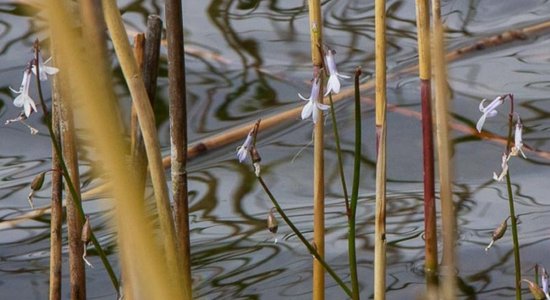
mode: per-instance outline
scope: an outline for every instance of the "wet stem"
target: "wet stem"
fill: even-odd
[[[54,133],[51,121],[43,95],[40,82],[39,73],[40,75],[39,64],[39,58],[40,52],[36,41],[35,46],[35,57],[33,63],[36,69],[36,75],[37,89],[40,102],[44,115],[45,120],[50,136],[53,146],[54,144],[55,153],[60,163],[62,174],[69,188],[69,192],[70,192],[78,210],[82,223],[85,221],[85,214],[82,207],[79,193],[77,193],[69,174],[65,161],[64,161],[60,146],[58,137]],[[91,240],[99,256],[107,271],[113,286],[118,294],[120,295],[119,288],[120,285],[112,267],[106,256],[106,255],[93,232],[91,232]]]

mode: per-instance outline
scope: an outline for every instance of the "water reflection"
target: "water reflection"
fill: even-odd
[[[544,251],[549,245],[547,220],[550,214],[546,198],[548,156],[540,155],[548,151],[548,104],[546,92],[549,80],[548,37],[540,35],[510,45],[473,54],[449,64],[450,86],[453,90],[456,185],[454,197],[457,204],[458,223],[459,289],[463,298],[507,299],[513,295],[513,262],[510,236],[506,235],[487,253],[483,250],[490,240],[492,231],[508,215],[505,185],[491,181],[491,173],[498,169],[503,146],[495,139],[481,140],[470,133],[479,115],[479,99],[507,92],[516,93],[517,107],[525,124],[524,141],[530,149],[527,160],[513,160],[510,165],[518,216],[524,276],[531,277],[534,263],[550,265]],[[187,54],[190,133],[193,140],[221,132],[225,129],[298,104],[296,93],[308,90],[307,83],[311,76],[306,1],[217,0],[184,2],[184,17],[187,44],[194,49]],[[266,228],[266,217],[271,204],[256,181],[249,165],[235,162],[235,144],[214,151],[191,162],[190,171],[192,260],[196,295],[208,299],[252,299],[309,298],[311,290],[311,257],[287,225],[280,222],[277,244]],[[411,298],[423,291],[423,218],[421,184],[421,153],[418,92],[418,82],[413,73],[388,81],[388,98],[393,107],[388,116],[388,297],[398,299]],[[263,159],[262,171],[267,182],[289,215],[308,238],[312,237],[312,170],[311,123],[294,120],[260,134],[259,144]],[[49,215],[45,214],[4,230],[0,236],[1,286],[7,297],[42,299],[47,292]],[[45,136],[33,137],[18,128],[4,127],[0,132],[3,143],[0,149],[0,220],[11,219],[29,211],[26,199],[29,184],[35,174],[50,167],[49,141]],[[514,1],[499,1],[499,5],[473,1],[445,1],[443,10],[449,30],[448,46],[457,47],[493,32],[540,22],[550,8],[546,1],[527,1],[519,5]],[[350,74],[355,66],[362,65],[365,71],[372,72],[373,46],[373,4],[356,0],[323,2],[326,42],[337,49],[341,72]],[[372,296],[374,209],[374,105],[365,97],[363,104],[363,140],[361,198],[358,209],[358,229],[359,269],[363,298]],[[7,87],[13,84],[28,56],[28,47],[41,26],[37,20],[23,16],[24,3],[9,2],[0,6],[0,54],[5,64],[0,75],[1,109],[3,119],[15,113]],[[342,192],[334,157],[335,149],[332,132],[326,131],[327,242],[330,264],[347,281],[347,231]],[[416,63],[415,19],[413,1],[389,1],[388,7],[389,70],[399,70]],[[116,260],[116,234],[109,225],[108,199],[96,199],[86,203],[85,209],[91,212],[94,229],[112,259]],[[163,8],[158,1],[123,1],[120,8],[130,29],[143,30],[148,13],[163,14]],[[353,156],[353,115],[348,104],[342,101],[337,107],[346,173],[351,175]],[[164,146],[169,146],[166,103],[166,58],[161,63],[157,119]],[[88,271],[90,298],[111,299],[115,293],[105,289],[108,279],[101,267]],[[486,123],[488,131],[501,136],[506,132],[504,113]],[[340,299],[345,295],[328,279],[327,298]],[[82,182],[92,186],[98,183],[90,175],[90,166],[84,165]],[[38,196],[37,203],[43,205],[49,201],[47,185]],[[80,155],[90,162],[93,152],[85,146]],[[129,96],[121,83],[119,89],[123,105]],[[92,250],[89,258],[97,267],[101,264]]]

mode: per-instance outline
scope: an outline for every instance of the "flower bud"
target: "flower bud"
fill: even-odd
[[[42,188],[44,181],[46,172],[42,172],[36,176],[33,180],[31,184],[31,191],[28,196],[28,201],[30,206],[34,209],[33,200],[34,193]]]
[[[86,245],[90,242],[91,238],[91,227],[90,225],[89,216],[86,216],[85,222],[82,228],[81,237],[81,241]]]
[[[269,213],[267,219],[267,224],[268,230],[272,233],[277,233],[278,229],[278,222],[274,214],[274,209],[276,208],[272,208]]]
[[[529,286],[529,289],[534,298],[538,300],[541,299],[546,299],[546,296],[543,290],[537,284],[526,279],[522,279],[521,281],[523,282],[527,282]]]

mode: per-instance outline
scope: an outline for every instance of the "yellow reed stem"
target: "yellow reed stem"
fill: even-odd
[[[314,129],[314,177],[313,181],[314,223],[314,243],[319,255],[324,258],[325,237],[324,206],[324,127],[323,114],[319,112]],[[323,59],[318,48],[322,45],[322,27],[321,6],[319,0],[308,0],[311,43],[311,53],[314,70],[313,77],[322,76],[320,69],[323,63]],[[313,294],[312,298],[315,300],[323,300],[325,293],[325,272],[323,267],[320,262],[314,259],[313,264]],[[318,101],[323,104],[322,89],[321,90]],[[315,107],[312,109],[319,109]]]
[[[181,268],[179,252],[177,247],[174,223],[173,221],[165,175],[161,157],[157,132],[154,120],[154,116],[145,87],[141,73],[134,58],[119,11],[116,5],[116,1],[110,0],[102,0],[105,18],[111,37],[118,58],[132,98],[135,106],[145,145],[151,177],[161,229],[159,233],[161,235],[168,264],[172,270],[171,275],[181,275],[180,268]]]
[[[121,237],[120,254],[127,257],[120,260],[127,266],[123,270],[131,275],[134,294],[144,299],[185,299],[180,289],[174,281],[173,269],[168,265],[164,252],[160,249],[151,224],[155,223],[145,211],[143,203],[136,200],[138,196],[135,178],[126,158],[130,147],[123,136],[123,130],[118,119],[116,103],[109,71],[105,71],[101,66],[105,61],[106,57],[101,57],[94,51],[82,51],[83,47],[91,45],[90,41],[84,41],[66,21],[74,19],[65,6],[66,2],[59,0],[49,0],[47,6],[52,34],[59,50],[59,57],[63,58],[59,63],[60,72],[70,72],[71,76],[67,76],[68,85],[75,96],[71,98],[74,107],[82,111],[79,120],[90,133],[97,151],[97,157],[102,166],[98,169],[107,171],[113,197],[116,199],[116,224],[120,225],[118,232]]]
[[[375,228],[374,279],[374,299],[379,300],[385,299],[385,295],[386,283],[385,279],[386,273],[386,175],[386,61],[385,0],[375,0],[375,40],[376,72],[376,84],[375,88],[376,94],[376,125],[377,147],[376,181]]]
[[[452,167],[451,146],[449,136],[449,111],[448,104],[449,98],[447,88],[446,64],[444,48],[444,37],[443,28],[440,11],[440,2],[437,0],[432,0],[433,30],[434,73],[435,91],[435,110],[437,131],[437,139],[439,159],[440,195],[442,217],[443,237],[443,259],[441,271],[442,279],[441,298],[451,300],[456,299],[455,258],[455,237],[456,217],[454,211],[454,205],[452,197]]]

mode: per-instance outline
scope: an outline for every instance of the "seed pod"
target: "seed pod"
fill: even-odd
[[[492,239],[495,241],[503,237],[507,229],[507,221],[509,218],[508,216],[494,231],[492,235]]]
[[[538,300],[546,299],[546,296],[543,290],[537,284],[526,279],[522,279],[521,281],[523,282],[527,282],[529,286],[529,289],[534,298]]]
[[[272,208],[269,213],[267,219],[267,224],[268,230],[272,233],[277,233],[278,229],[278,222],[274,214],[274,209],[276,208]]]
[[[81,239],[81,240],[85,245],[85,246],[90,242],[91,238],[91,228],[89,218],[89,216],[86,216],[85,222],[82,228]]]
[[[41,172],[43,173],[38,174],[33,180],[31,184],[31,189],[34,191],[40,190],[42,188],[44,181],[46,172]]]
[[[496,241],[503,237],[507,229],[507,220],[511,217],[508,217],[493,231],[492,235],[492,239],[490,243],[485,249],[485,251],[489,251],[488,250],[494,243]]]

